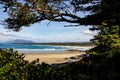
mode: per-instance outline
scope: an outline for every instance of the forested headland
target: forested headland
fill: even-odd
[[[63,46],[96,46],[90,42],[82,42],[78,43],[74,42],[54,42],[56,43],[50,42],[52,43],[48,42],[50,43],[17,43],[20,44],[30,44],[43,45],[50,45]]]

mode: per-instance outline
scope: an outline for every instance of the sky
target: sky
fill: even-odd
[[[91,41],[89,40],[93,38],[93,34],[94,36],[96,33],[97,32],[93,32],[89,30],[90,26],[86,26],[70,27],[65,27],[63,26],[68,25],[71,23],[59,22],[61,23],[57,22],[50,22],[50,24],[49,21],[42,21],[41,23],[37,23],[32,25],[28,27],[22,27],[22,28],[19,32],[15,32],[11,30],[5,29],[5,26],[1,25],[0,26],[0,42],[12,41],[13,40],[18,39],[31,40],[35,42],[86,42]],[[6,18],[7,16],[7,14],[2,12],[2,10],[0,10],[0,20],[2,20]],[[49,24],[48,26],[48,22]]]

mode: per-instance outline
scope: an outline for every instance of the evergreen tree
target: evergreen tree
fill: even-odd
[[[40,22],[44,20],[46,20],[58,22],[66,22],[75,24],[75,25],[69,25],[67,26],[72,26],[88,25],[92,25],[99,26],[97,25],[106,26],[113,26],[120,25],[120,9],[119,4],[120,6],[120,1],[118,0],[110,0],[112,1],[106,0],[22,0],[24,1],[16,0],[1,0],[0,3],[3,7],[4,8],[4,12],[6,12],[9,14],[9,18],[5,20],[6,24],[6,26],[10,29],[16,30],[17,31],[23,26],[28,26],[35,23]],[[86,15],[81,17],[79,14],[82,12],[87,12],[87,14]],[[76,24],[77,23],[77,25]]]
[[[2,4],[4,8],[4,12],[8,12],[9,16],[10,17],[4,21],[8,24],[6,24],[8,28],[17,31],[23,26],[28,26],[34,23],[39,22],[46,20],[62,22],[62,21],[71,23],[75,23],[79,24],[73,26],[88,25],[92,25],[94,26],[90,29],[93,30],[97,30],[99,31],[98,35],[94,36],[94,39],[92,40],[97,46],[89,51],[89,53],[102,53],[105,55],[91,55],[82,59],[80,62],[72,63],[68,65],[60,66],[50,66],[46,64],[36,64],[36,62],[29,63],[23,60],[23,55],[19,55],[18,52],[14,52],[13,50],[0,50],[0,60],[1,58],[0,65],[0,79],[3,80],[9,79],[13,80],[17,79],[26,80],[26,79],[33,80],[37,79],[46,80],[103,80],[120,80],[120,68],[119,70],[120,64],[119,60],[120,58],[120,7],[120,1],[118,0],[22,0],[22,3],[21,0],[0,0],[0,4]],[[81,11],[86,11],[91,13],[83,17],[81,17],[75,13],[79,13]],[[6,74],[9,73],[9,75]]]
[[[94,39],[90,40],[92,41],[97,45],[101,45],[111,48],[120,48],[120,39],[119,34],[120,36],[119,31],[119,26],[114,26],[110,27],[100,27],[98,35],[94,36]]]
[[[91,52],[94,51],[98,53],[104,53],[111,50],[112,49],[120,49],[120,39],[119,34],[120,36],[119,31],[119,26],[115,25],[117,26],[106,27],[100,26],[98,28],[92,27],[94,28],[90,28],[90,30],[98,30],[98,34],[94,36],[94,38],[90,40],[96,45],[96,47],[90,50]]]

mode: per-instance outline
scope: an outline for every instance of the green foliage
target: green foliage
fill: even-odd
[[[12,49],[9,50],[5,49],[1,49],[0,52],[0,79],[3,80],[119,80],[120,78],[120,68],[119,70],[120,64],[119,60],[120,58],[120,50],[115,48],[108,51],[104,52],[104,55],[100,55],[90,54],[90,56],[86,57],[79,61],[74,63],[70,63],[57,65],[49,65],[45,63],[39,64],[37,60],[30,62],[30,63],[24,60],[24,55],[19,54],[17,51],[13,51]]]
[[[93,40],[93,42],[97,45],[102,45],[107,46],[113,48],[120,48],[120,39],[119,34],[120,36],[119,31],[119,26],[113,26],[109,27],[101,27],[99,30],[99,31],[98,35],[95,36]]]
[[[31,24],[42,21],[42,20],[59,21],[63,21],[71,23],[77,23],[80,25],[96,25],[90,30],[99,30],[98,36],[97,34],[92,41],[96,44],[96,47],[86,52],[91,55],[88,55],[90,56],[84,58],[78,62],[64,65],[58,65],[54,66],[43,63],[41,64],[37,63],[37,60],[34,61],[30,63],[24,60],[24,55],[19,54],[17,51],[13,51],[11,48],[10,50],[4,49],[0,49],[0,80],[120,80],[120,61],[119,63],[120,55],[120,9],[119,4],[120,6],[120,1],[118,0],[71,0],[66,2],[66,0],[62,0],[62,1],[58,0],[54,1],[55,0],[46,1],[48,0],[23,0],[24,2],[25,3],[19,1],[13,0],[7,1],[1,0],[0,4],[2,4],[5,9],[4,12],[8,12],[9,14],[9,18],[5,20],[9,29],[13,29],[17,31],[23,26],[28,26]],[[76,12],[80,12],[81,11],[89,11],[92,13],[81,18],[80,16],[75,14]],[[87,5],[89,6],[84,6]]]
[[[94,68],[96,71],[96,73],[95,73],[99,79],[103,79],[102,78],[105,80],[119,80],[120,78],[120,69],[119,71],[120,63],[119,61],[120,57],[120,49],[113,48],[115,49],[108,50],[110,51],[102,52],[102,56],[99,52],[98,54],[100,55],[92,55],[92,54],[87,58],[83,60],[87,62],[91,61],[94,66]]]
[[[23,60],[24,56],[24,55],[21,54],[21,56],[17,51],[13,51],[13,49],[8,50],[6,49],[0,49],[0,80],[26,80],[26,79],[28,76],[28,74],[26,70],[28,69],[26,69],[28,65],[28,62]]]
[[[8,49],[0,49],[0,80],[71,80],[71,79],[68,72],[69,72],[68,70],[69,68],[65,66],[52,66],[45,63],[39,64],[38,63],[37,64],[38,60],[35,60],[29,63],[29,62],[24,60],[24,55],[20,54],[16,51],[15,51],[12,49],[6,50]]]
[[[119,4],[120,6],[120,1],[118,0],[110,0],[112,1],[106,0],[61,0],[24,0],[23,1],[17,0],[13,0],[7,1],[1,0],[3,1],[0,1],[1,6],[2,6],[4,10],[5,8],[4,12],[7,12],[9,15],[9,17],[5,20],[7,28],[10,29],[12,29],[16,31],[20,31],[18,30],[23,26],[29,26],[34,23],[40,22],[44,20],[54,21],[57,22],[62,22],[75,23],[79,24],[76,26],[83,25],[92,25],[113,26],[118,25],[119,27],[120,19],[120,9]],[[81,12],[87,12],[88,15],[84,16],[77,15],[76,13],[80,13]],[[70,26],[72,26],[71,24]]]
[[[119,32],[120,28],[119,30],[120,26],[115,25],[117,26],[112,26],[108,27],[106,26],[102,27],[104,26],[101,27],[91,28],[91,30],[99,30],[99,31],[98,35],[94,36],[94,39],[90,40],[95,44],[96,44],[96,47],[90,50],[89,49],[89,53],[94,52],[98,54],[102,54],[106,52],[111,50],[112,49],[117,48],[115,49],[120,49],[120,36]]]

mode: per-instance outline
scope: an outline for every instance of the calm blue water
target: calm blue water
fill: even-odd
[[[15,48],[14,49],[22,52],[27,51],[49,51],[47,52],[52,51],[62,51],[71,49],[82,50],[87,50],[91,48],[89,47],[83,47],[69,46],[55,46],[45,45],[41,45],[27,44],[14,44],[4,43],[0,43],[0,48],[9,48],[7,49],[11,48]]]

